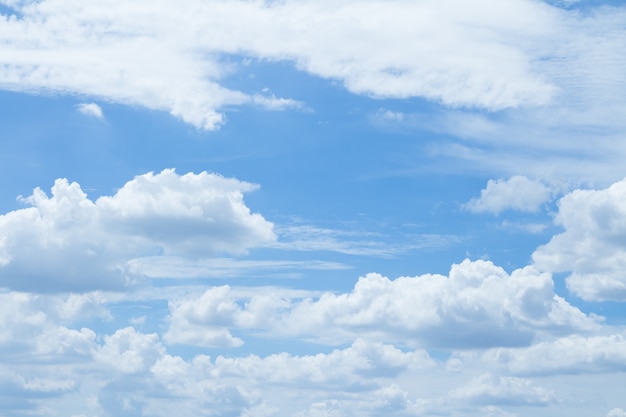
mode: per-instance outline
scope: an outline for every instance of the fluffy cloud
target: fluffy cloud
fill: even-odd
[[[452,267],[449,276],[429,275],[414,277],[402,277],[392,281],[377,274],[371,274],[359,279],[351,293],[339,294],[325,293],[318,298],[292,299],[279,297],[269,291],[243,298],[226,286],[209,289],[199,298],[185,299],[170,304],[171,317],[166,339],[171,343],[213,345],[215,336],[222,346],[238,346],[244,341],[232,336],[228,329],[237,329],[267,334],[308,336],[322,343],[336,344],[359,337],[430,346],[471,348],[497,346],[528,345],[537,333],[565,333],[598,329],[597,318],[587,316],[555,294],[550,275],[538,273],[531,267],[514,271],[511,275],[487,261],[465,262]]]
[[[555,394],[547,389],[535,386],[530,380],[513,377],[500,377],[490,374],[484,374],[469,382],[466,386],[452,391],[449,396],[452,399],[461,399],[470,403],[480,405],[523,405],[544,406],[557,400]]]
[[[165,349],[160,345],[158,336],[155,334],[143,334],[139,333],[132,327],[117,330],[113,335],[105,336],[104,345],[98,348],[96,359],[104,364],[117,370],[122,373],[127,374],[138,373],[150,369],[153,364],[161,357],[165,354]]]
[[[576,190],[565,196],[559,201],[559,211],[555,218],[555,223],[565,228],[564,232],[553,237],[548,244],[540,247],[533,253],[533,260],[538,267],[544,270],[555,272],[572,271],[567,280],[568,289],[583,298],[589,300],[626,300],[626,278],[623,273],[626,267],[626,249],[623,244],[626,239],[626,180],[622,180],[603,190]]]
[[[523,378],[488,373],[473,379],[471,370],[444,371],[442,362],[434,359],[424,350],[409,350],[363,338],[355,340],[349,346],[324,353],[298,355],[284,352],[266,355],[216,356],[197,355],[186,359],[169,354],[157,334],[140,332],[131,327],[120,328],[109,334],[97,334],[88,328],[77,330],[58,326],[58,303],[77,304],[68,297],[11,293],[1,300],[3,311],[0,332],[6,336],[0,342],[3,357],[11,358],[11,367],[0,367],[1,401],[13,397],[24,407],[67,415],[143,415],[166,416],[176,412],[197,415],[208,408],[221,415],[268,416],[281,414],[307,416],[378,416],[389,415],[404,416],[439,412],[450,416],[473,415],[506,416],[505,412],[494,407],[547,406],[557,399],[556,394]],[[589,337],[589,342],[598,348],[597,361],[607,370],[624,355],[610,356],[622,348],[623,341]],[[584,343],[572,336],[570,345],[554,345],[551,354],[542,349],[521,360],[525,363],[536,361],[540,368],[560,351],[565,357],[572,346]],[[228,323],[234,307],[224,302],[222,306],[210,305],[215,324]],[[521,352],[525,349],[501,349],[496,359],[505,372],[523,372],[513,366],[514,361],[501,352]],[[473,355],[489,365],[494,359],[485,356],[489,353]],[[582,368],[574,367],[555,371],[574,372]],[[602,350],[601,346],[608,343],[614,347]],[[584,354],[571,353],[583,361]],[[239,320],[253,320],[244,314]],[[602,356],[610,360],[602,365]],[[548,368],[549,375],[556,369]],[[262,311],[256,307],[250,311]]]
[[[38,291],[88,290],[98,288],[122,288],[130,280],[127,261],[137,257],[153,254],[180,256],[205,256],[223,253],[241,254],[251,247],[273,241],[272,225],[260,215],[251,213],[243,200],[243,193],[255,190],[255,185],[207,173],[179,175],[172,170],[165,170],[157,174],[151,173],[139,176],[127,183],[112,196],[102,196],[95,201],[89,200],[78,184],[62,179],[56,181],[50,197],[38,188],[26,200],[32,207],[17,210],[0,216],[0,284],[8,287]]]
[[[103,111],[99,105],[95,103],[82,103],[77,106],[78,111],[83,114],[89,116],[94,117],[98,119],[104,119]]]
[[[576,32],[565,23],[567,12],[542,3],[526,0],[508,1],[506,6],[495,0],[483,0],[470,6],[457,0],[414,2],[400,0],[359,2],[341,1],[290,1],[284,2],[187,0],[182,8],[162,0],[129,4],[119,0],[109,0],[98,4],[45,0],[7,3],[18,13],[3,16],[0,36],[0,84],[2,88],[23,91],[52,90],[103,97],[109,100],[165,110],[200,128],[215,129],[225,120],[220,110],[227,106],[253,103],[273,109],[300,105],[295,101],[227,88],[221,83],[238,65],[227,56],[238,55],[263,59],[292,61],[297,68],[322,77],[341,81],[350,92],[381,97],[402,98],[419,96],[454,106],[475,106],[490,109],[546,104],[557,92],[559,62],[542,59],[547,55],[575,56],[579,51],[564,49],[552,41]]]
[[[482,190],[480,198],[473,199],[464,205],[465,208],[474,212],[489,212],[494,214],[498,214],[508,209],[513,210],[531,212],[538,211],[541,204],[549,200],[551,196],[550,190],[543,184],[539,182],[531,180],[523,176],[514,176],[507,180],[489,180],[486,188]]]
[[[607,336],[592,336],[586,337],[578,335],[573,335],[552,341],[535,344],[526,348],[516,349],[496,349],[485,354],[485,361],[499,363],[509,371],[518,374],[544,374],[553,375],[557,373],[567,374],[578,373],[622,372],[626,370],[626,338],[623,333]]]
[[[369,342],[359,339],[354,342],[350,348],[335,350],[328,354],[320,354],[313,356],[294,356],[284,353],[272,355],[262,358],[251,356],[240,358],[228,358],[220,356],[215,361],[215,367],[211,373],[217,377],[230,377],[251,378],[259,383],[288,384],[293,387],[318,389],[323,386],[339,390],[368,389],[377,378],[393,378],[401,373],[434,367],[435,363],[425,351],[403,352],[393,346]]]
[[[328,400],[312,404],[309,409],[298,413],[293,417],[320,417],[361,416],[384,416],[388,415],[405,416],[419,415],[420,409],[419,405],[412,401],[407,393],[395,383],[372,392],[367,393],[367,395],[360,394],[353,394],[342,400]]]
[[[205,355],[198,355],[188,361],[165,353],[156,335],[141,334],[130,327],[104,337],[104,343],[97,348],[96,359],[108,367],[98,369],[106,376],[105,385],[100,388],[99,401],[102,407],[112,413],[121,410],[125,403],[138,413],[161,416],[177,409],[191,414],[207,407],[228,415],[276,415],[277,407],[283,411],[311,404],[311,398],[328,398],[337,397],[350,398],[346,404],[357,408],[368,415],[401,411],[411,405],[410,397],[395,384],[388,383],[399,375],[427,371],[436,365],[426,352],[420,350],[406,352],[389,345],[358,340],[345,349],[338,349],[326,354],[306,355],[275,354],[264,357],[253,355],[238,357],[219,356],[213,359]],[[259,400],[260,394],[270,404]],[[290,394],[285,395],[285,387],[289,387]]]
[[[238,298],[228,285],[209,289],[199,298],[188,300],[170,301],[169,306],[171,314],[168,330],[164,336],[165,342],[205,346],[235,347],[243,344],[243,340],[232,336],[227,328],[254,328],[261,329],[268,328],[276,319],[277,312],[284,308],[288,308],[290,304],[288,300],[270,291],[264,294],[254,295],[242,310]]]

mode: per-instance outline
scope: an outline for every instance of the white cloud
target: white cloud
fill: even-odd
[[[144,334],[138,333],[133,327],[127,327],[116,331],[113,335],[105,336],[103,345],[99,347],[95,355],[95,359],[109,367],[115,369],[124,374],[133,374],[148,370],[155,364],[157,360],[165,354],[165,350],[159,342],[159,337],[155,334]]]
[[[178,257],[151,256],[129,260],[128,269],[131,273],[152,278],[232,278],[242,276],[257,276],[268,274],[275,276],[281,271],[299,269],[317,270],[322,271],[352,269],[349,265],[339,263],[319,261],[245,260],[230,258],[196,259],[192,260]]]
[[[11,358],[12,363],[56,363],[60,360],[67,362],[83,362],[89,360],[95,346],[96,335],[92,330],[85,328],[78,330],[67,328],[59,323],[98,316],[102,313],[99,309],[95,309],[89,314],[83,311],[74,310],[73,306],[76,302],[72,300],[73,296],[44,296],[25,293],[10,292],[0,294],[0,351],[4,358]]]
[[[431,368],[436,365],[425,351],[404,352],[392,346],[357,339],[350,347],[325,354],[306,356],[295,356],[285,353],[270,355],[263,358],[252,356],[238,358],[216,357],[212,374],[220,378],[235,377],[252,379],[258,384],[288,384],[293,388],[302,389],[323,388],[346,391],[359,390],[370,390],[378,379],[393,378],[402,373]]]
[[[573,335],[547,342],[541,342],[525,348],[513,349],[496,349],[485,354],[485,359],[489,362],[495,361],[503,366],[510,372],[525,375],[542,375],[594,373],[624,372],[626,368],[626,336],[622,333],[606,336],[587,336]]]
[[[557,78],[561,62],[581,52],[563,48],[561,42],[554,41],[576,32],[578,25],[567,26],[567,11],[529,0],[511,0],[505,5],[497,0],[482,0],[470,6],[457,0],[414,2],[400,1],[372,1],[365,3],[342,1],[231,2],[187,0],[182,8],[162,0],[129,4],[119,0],[108,0],[104,3],[75,5],[59,0],[14,3],[21,18],[2,16],[4,29],[0,31],[0,84],[2,88],[23,91],[57,91],[88,95],[164,110],[200,128],[215,129],[225,121],[220,111],[227,106],[256,103],[270,108],[300,106],[295,100],[260,96],[227,88],[220,84],[229,73],[241,69],[223,57],[232,53],[252,58],[293,61],[297,68],[322,77],[340,81],[352,93],[393,98],[422,97],[453,106],[474,106],[495,110],[510,107],[542,105],[550,101],[568,81]],[[561,60],[543,59],[558,54]]]
[[[488,366],[494,362],[504,374],[486,374],[472,380],[472,364],[450,373],[444,370],[445,363],[431,357],[422,349],[413,350],[362,338],[352,341],[350,345],[324,353],[298,354],[283,352],[260,356],[253,354],[211,357],[199,355],[185,359],[169,354],[157,334],[139,332],[131,327],[119,328],[108,334],[96,333],[90,329],[77,330],[58,326],[60,314],[56,314],[58,301],[70,302],[69,297],[8,293],[0,304],[0,333],[8,337],[0,340],[0,352],[12,363],[0,368],[0,400],[11,395],[20,397],[36,411],[69,415],[141,415],[166,416],[176,412],[188,415],[199,415],[208,408],[223,415],[266,416],[281,414],[308,416],[407,416],[439,412],[451,416],[476,415],[511,416],[495,407],[549,406],[557,395],[527,379],[505,375],[522,370],[511,365],[515,362],[501,354],[494,359],[475,353]],[[213,314],[213,324],[230,323],[237,307],[222,299],[221,305],[215,303],[226,289],[212,293],[213,299],[202,298],[211,314],[195,318],[200,321]],[[598,347],[595,356],[601,371],[620,361],[621,354],[611,357],[623,346],[599,338],[589,344]],[[260,328],[264,317],[271,314],[249,300],[249,311],[259,312],[257,319],[242,313],[237,319]],[[537,360],[536,367],[540,367],[558,353],[550,353],[542,360],[543,348],[521,360],[525,362]],[[571,343],[560,348],[565,355],[572,346],[585,343],[572,337]],[[548,369],[547,376],[557,372],[578,372],[581,368]],[[584,354],[572,353],[572,357],[584,358]],[[602,344],[612,344],[612,349],[603,349]],[[267,299],[267,309],[275,301]],[[525,349],[504,350],[520,352]],[[260,293],[255,288],[250,294]]]
[[[77,106],[78,111],[83,114],[89,116],[94,117],[98,119],[104,119],[103,111],[99,105],[95,103],[82,103]]]
[[[537,387],[529,380],[521,378],[511,377],[496,376],[492,374],[484,374],[469,382],[466,386],[452,391],[449,396],[452,399],[460,399],[473,404],[484,405],[521,405],[544,406],[557,400],[554,392],[541,387]]]
[[[626,417],[626,411],[620,408],[615,408],[611,410],[610,410],[607,415],[606,417]]]
[[[550,189],[543,184],[539,182],[531,180],[523,176],[514,176],[506,180],[489,180],[486,188],[482,190],[480,198],[473,199],[464,205],[464,208],[473,212],[489,212],[494,214],[498,214],[506,210],[513,210],[529,212],[533,212],[538,211],[541,205],[550,199],[551,195]]]
[[[190,300],[170,301],[169,306],[171,314],[168,330],[164,336],[164,340],[169,343],[177,343],[204,346],[212,346],[233,347],[243,345],[243,340],[237,337],[233,337],[228,330],[229,327],[255,328],[267,328],[275,318],[276,312],[281,309],[289,306],[289,301],[272,292],[253,296],[243,311],[239,305],[237,298],[228,285],[209,289],[199,298]]]
[[[543,232],[548,226],[548,224],[538,223],[511,222],[507,220],[503,220],[500,226],[502,229],[515,231],[519,231],[527,233],[536,234]]]
[[[256,190],[256,185],[207,173],[179,175],[172,170],[165,170],[157,174],[151,173],[139,176],[128,182],[112,196],[103,196],[94,201],[90,200],[77,184],[63,179],[55,181],[51,198],[38,188],[25,201],[33,206],[0,215],[0,283],[5,286],[36,291],[63,290],[81,291],[99,288],[118,289],[128,284],[129,260],[155,253],[161,253],[166,256],[192,257],[213,256],[223,253],[242,254],[249,248],[275,240],[271,224],[258,214],[252,213],[243,201],[243,193]]]
[[[603,190],[576,190],[563,197],[559,203],[559,211],[555,218],[555,223],[565,228],[564,232],[553,237],[548,244],[540,247],[533,253],[533,260],[538,267],[544,270],[555,272],[572,271],[567,280],[568,289],[584,299],[591,300],[626,300],[626,279],[623,273],[626,267],[626,250],[623,243],[626,238],[626,180],[622,180]]]
[[[318,298],[291,299],[260,291],[249,297],[239,297],[227,286],[209,289],[199,298],[187,298],[170,304],[171,318],[166,340],[171,343],[211,345],[213,334],[230,337],[229,328],[270,335],[308,336],[322,343],[338,344],[356,337],[430,346],[472,348],[496,346],[528,345],[538,333],[591,331],[598,328],[597,318],[587,316],[554,293],[553,283],[549,274],[540,274],[530,267],[517,270],[510,275],[489,261],[465,262],[453,266],[448,277],[437,275],[402,277],[392,281],[378,274],[371,274],[359,279],[352,292],[341,294],[324,293]],[[241,344],[242,339],[229,340],[231,346]]]
[[[276,248],[301,251],[329,251],[352,255],[366,256],[389,257],[411,250],[446,246],[453,242],[457,242],[460,238],[455,235],[419,234],[406,234],[400,237],[394,236],[393,239],[383,234],[355,230],[354,226],[347,230],[323,228],[307,225],[277,226],[276,231],[280,239],[271,246]],[[387,243],[391,239],[394,243]]]

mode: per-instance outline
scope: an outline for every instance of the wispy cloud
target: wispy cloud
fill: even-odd
[[[455,235],[421,234],[404,234],[390,235],[382,233],[362,231],[352,229],[334,229],[322,228],[310,225],[298,225],[284,226],[277,225],[275,230],[278,237],[277,241],[272,243],[272,247],[280,249],[302,251],[323,251],[334,252],[358,256],[392,257],[404,253],[420,249],[444,247],[459,242],[460,237]]]
[[[451,0],[414,3],[399,1],[376,1],[365,3],[333,2],[229,2],[188,0],[182,8],[163,1],[145,1],[132,7],[120,0],[112,0],[103,8],[86,3],[79,7],[52,0],[11,4],[19,13],[19,18],[3,16],[0,81],[2,88],[23,91],[52,90],[90,95],[167,111],[198,128],[215,129],[225,121],[221,109],[227,106],[255,103],[274,109],[296,105],[292,98],[257,97],[253,94],[225,87],[220,81],[230,72],[244,70],[220,59],[226,54],[237,54],[254,58],[291,61],[298,68],[321,77],[339,80],[352,93],[389,98],[423,97],[451,106],[477,107],[491,110],[548,104],[570,86],[559,70],[569,61],[583,62],[596,81],[601,80],[598,74],[613,70],[615,66],[593,69],[587,60],[578,60],[583,50],[554,40],[581,36],[581,21],[565,10],[526,0],[511,0],[506,5],[494,0],[483,0],[471,6]],[[607,31],[585,31],[589,43],[599,38],[606,40]]]

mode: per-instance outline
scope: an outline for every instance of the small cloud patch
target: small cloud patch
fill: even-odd
[[[77,106],[77,110],[84,115],[96,118],[102,120],[104,119],[103,111],[99,105],[95,103],[82,103]]]

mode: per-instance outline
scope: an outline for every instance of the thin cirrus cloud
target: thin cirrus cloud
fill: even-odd
[[[391,239],[383,234],[356,230],[329,229],[308,225],[282,225],[276,227],[276,232],[280,239],[271,245],[276,248],[300,251],[327,251],[351,255],[381,257],[390,257],[413,250],[428,248],[444,247],[460,240],[457,235],[422,234],[395,236]],[[387,243],[392,239],[394,243]]]
[[[358,337],[439,348],[484,348],[492,346],[524,346],[530,344],[537,335],[543,335],[594,331],[600,328],[599,317],[586,315],[555,294],[551,277],[547,274],[539,274],[530,267],[518,270],[509,275],[502,269],[487,261],[465,262],[452,267],[449,276],[431,275],[416,277],[402,277],[392,281],[377,274],[370,274],[360,279],[351,292],[342,294],[325,293],[316,298],[292,299],[278,296],[270,292],[242,298],[228,286],[214,287],[199,297],[170,301],[169,327],[163,339],[169,343],[229,347],[242,346],[244,340],[231,334],[231,329],[250,333],[277,337],[296,336],[309,338],[319,343],[339,344]]]
[[[103,196],[94,201],[90,200],[77,183],[70,183],[64,179],[56,180],[50,197],[38,187],[29,198],[22,198],[30,207],[13,211],[0,216],[0,280],[3,286],[16,289],[36,291],[82,291],[96,289],[120,289],[132,282],[127,262],[134,258],[156,254],[171,256],[214,256],[220,254],[243,254],[251,247],[274,241],[273,224],[267,221],[259,214],[250,212],[243,200],[243,194],[257,189],[256,185],[207,173],[178,175],[174,170],[165,170],[157,174],[151,173],[135,177],[111,196]]]
[[[504,4],[494,0],[481,0],[479,7],[455,0],[418,2],[396,1],[346,2],[266,2],[187,1],[184,8],[165,1],[127,4],[118,0],[76,4],[53,0],[6,3],[18,13],[2,16],[3,24],[0,30],[0,87],[20,91],[57,91],[101,97],[114,101],[164,110],[199,128],[214,130],[225,121],[220,110],[227,106],[257,104],[272,109],[302,106],[294,99],[267,97],[256,92],[245,92],[224,87],[221,83],[235,68],[224,61],[224,55],[237,55],[263,59],[292,61],[297,68],[321,77],[339,80],[352,93],[391,98],[423,97],[451,106],[476,107],[495,110],[513,107],[542,105],[550,102],[558,90],[539,61],[552,52],[553,38],[573,30],[564,24],[563,11],[534,1],[516,0]],[[532,45],[547,45],[545,51]]]

